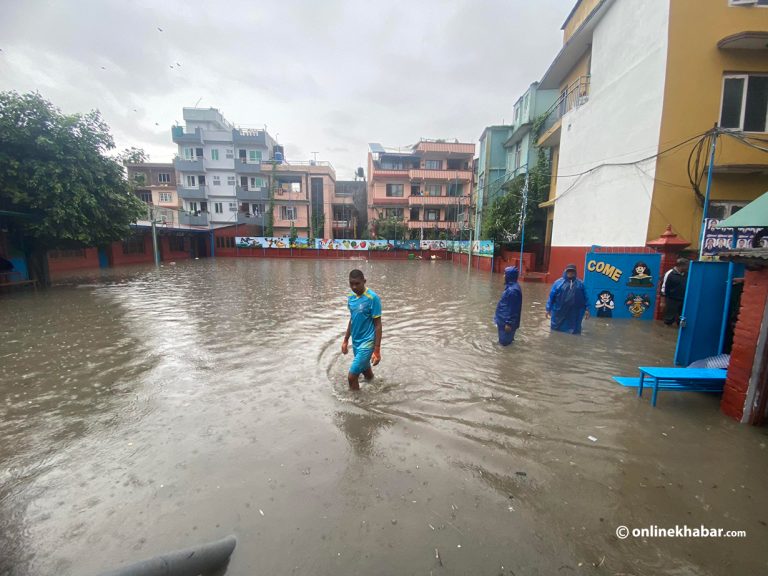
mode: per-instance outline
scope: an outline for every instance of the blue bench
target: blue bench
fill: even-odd
[[[727,374],[727,370],[716,368],[676,368],[654,367],[639,367],[640,375],[638,387],[638,397],[642,396],[643,389],[647,378],[652,381],[653,390],[651,405],[655,407],[659,390],[689,391],[722,393]]]

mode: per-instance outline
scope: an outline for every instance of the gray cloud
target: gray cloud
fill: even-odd
[[[52,2],[41,0],[8,0],[0,24],[0,90],[37,90],[68,113],[99,109],[113,130],[118,147],[143,146],[155,161],[169,160],[175,151],[169,127],[182,119],[182,107],[196,105],[218,107],[230,121],[243,126],[267,126],[285,144],[289,154],[308,156],[310,151],[320,151],[318,158],[332,161],[340,178],[350,178],[355,168],[365,164],[367,142],[375,141],[397,146],[412,143],[420,137],[443,137],[475,142],[485,125],[510,118],[512,104],[529,83],[541,77],[561,43],[560,27],[574,0],[426,0],[418,2],[395,0],[383,4],[350,0],[258,2],[244,1],[213,3],[151,0]]]

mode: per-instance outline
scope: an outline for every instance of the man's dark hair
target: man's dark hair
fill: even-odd
[[[353,269],[349,274],[349,278],[352,279],[356,279],[363,280],[365,279],[364,275],[362,271],[358,269]]]
[[[676,262],[676,265],[679,266],[683,266],[688,264],[689,262],[689,260],[685,258],[678,258]]]

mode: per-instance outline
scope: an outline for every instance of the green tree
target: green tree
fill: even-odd
[[[129,148],[126,148],[116,156],[118,160],[122,165],[131,164],[142,164],[149,161],[149,156],[142,148],[133,147]]]
[[[380,218],[372,220],[369,224],[372,232],[375,232],[376,237],[381,239],[398,240],[406,239],[407,231],[406,226],[402,218],[392,217],[383,217],[379,214]]]
[[[108,127],[96,110],[86,114],[65,115],[38,93],[20,94],[12,91],[0,93],[0,209],[23,213],[31,218],[11,220],[14,235],[21,237],[30,272],[43,285],[49,284],[47,250],[57,247],[102,246],[126,237],[130,232],[130,226],[146,211],[143,203],[134,195],[124,177],[121,165],[106,153],[115,148]]]
[[[289,232],[289,246],[294,247],[298,236],[297,230],[295,226],[293,221],[291,221],[291,224]]]

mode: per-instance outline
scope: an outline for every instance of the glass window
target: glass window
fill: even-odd
[[[261,162],[261,151],[254,150],[250,150],[249,153],[249,162],[257,163]]]
[[[435,209],[426,209],[425,212],[425,220],[430,221],[438,221],[439,219],[439,210]]]
[[[235,186],[236,184],[236,180],[235,176],[227,176],[227,185],[231,186]]]
[[[215,149],[211,149],[211,159],[214,160],[219,160],[219,150],[214,148]]]
[[[165,184],[170,183],[170,174],[168,173],[159,173],[158,176],[158,182],[162,184]]]
[[[281,206],[281,218],[284,220],[296,220],[296,208],[288,206]]]
[[[220,176],[213,176],[212,178],[214,187],[215,186],[220,186],[221,183]]]
[[[425,163],[425,169],[432,170],[438,170],[442,169],[442,161],[440,160],[426,160]]]
[[[237,212],[237,203],[235,202],[229,202],[229,211],[232,212]]]
[[[173,202],[172,201],[172,194],[169,192],[160,192],[160,202],[167,203]]]
[[[234,157],[233,149],[226,149],[225,152],[226,159],[233,159]]]
[[[192,175],[187,175],[186,177],[186,181],[187,187],[192,188],[196,188],[197,186],[197,180],[196,176]]]
[[[224,213],[223,212],[223,203],[221,202],[215,202],[214,205],[214,212],[218,214]]]
[[[429,184],[425,186],[425,190],[426,196],[440,196],[441,192],[442,186],[438,184]]]
[[[404,184],[386,184],[386,197],[404,197]]]
[[[768,75],[733,75],[724,77],[720,127],[742,130],[748,132],[768,132]]]
[[[464,184],[456,182],[449,182],[448,187],[448,196],[455,197],[463,195],[463,190]]]

